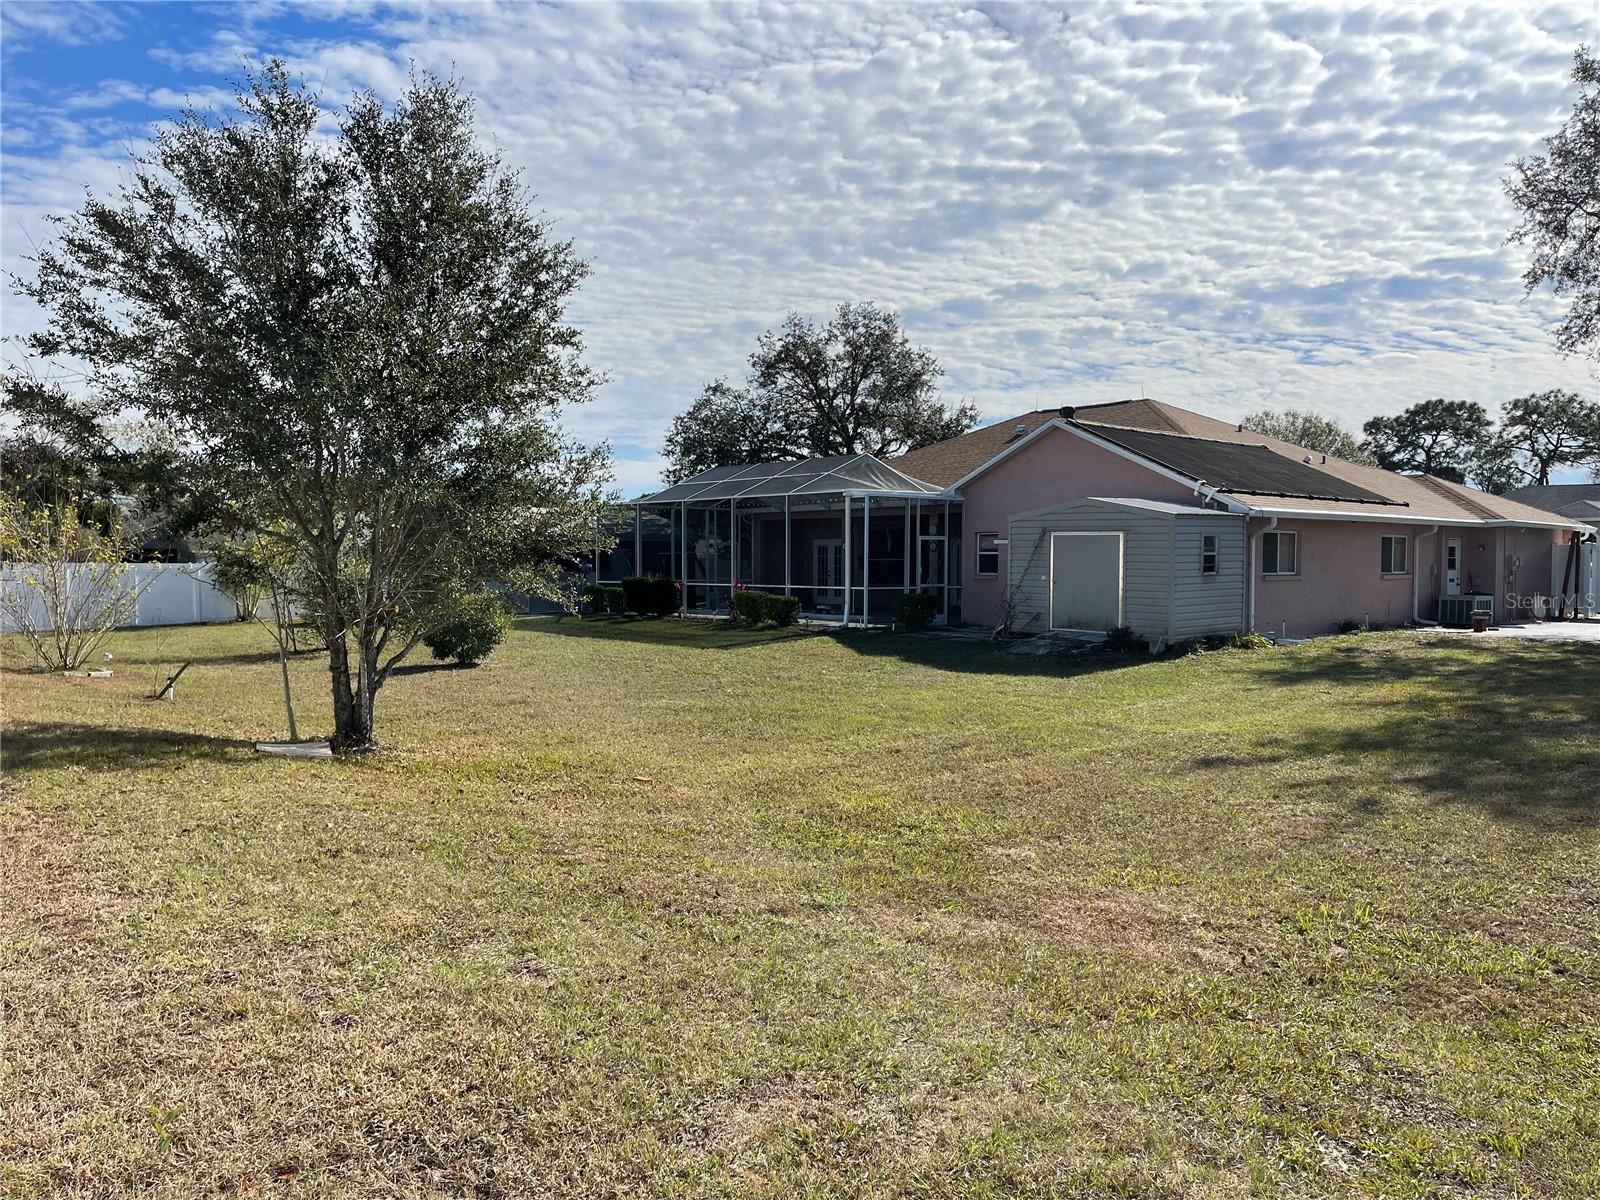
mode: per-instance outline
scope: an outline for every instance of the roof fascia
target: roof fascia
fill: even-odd
[[[1576,521],[1546,521],[1511,519],[1489,519],[1470,516],[1428,516],[1328,510],[1309,510],[1269,506],[1261,506],[1252,509],[1252,516],[1291,518],[1299,520],[1327,520],[1385,524],[1413,524],[1513,528],[1541,528],[1592,531],[1590,527]]]

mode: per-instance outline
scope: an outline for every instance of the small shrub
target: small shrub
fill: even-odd
[[[1130,627],[1124,625],[1111,628],[1106,631],[1105,647],[1110,650],[1122,653],[1142,652],[1148,650],[1148,642],[1136,634]]]
[[[1266,637],[1257,633],[1237,633],[1208,635],[1173,643],[1167,648],[1170,655],[1177,657],[1229,649],[1253,650],[1270,649],[1274,644]]]
[[[501,600],[492,593],[484,592],[466,597],[447,621],[425,635],[424,642],[436,660],[453,659],[465,665],[476,665],[489,655],[504,639],[510,628],[509,617]]]
[[[675,581],[658,576],[635,576],[625,578],[620,582],[625,601],[625,610],[643,616],[665,616],[678,612],[680,607],[680,587]]]
[[[730,614],[734,619],[753,625],[759,624],[769,618],[770,602],[778,598],[767,593],[755,590],[735,588],[730,601]]]
[[[799,598],[749,589],[735,589],[730,606],[730,615],[735,619],[753,625],[770,622],[780,626],[792,626],[798,619],[801,607]]]
[[[584,588],[585,603],[590,614],[621,614],[628,611],[626,596],[623,588],[597,584],[591,584]]]
[[[1353,619],[1347,619],[1337,623],[1336,632],[1340,635],[1366,632],[1368,627],[1365,621]]]
[[[801,610],[801,602],[798,597],[792,596],[775,595],[769,597],[766,607],[768,620],[781,627],[790,627],[797,623]]]
[[[1221,648],[1248,650],[1262,650],[1274,648],[1274,644],[1269,638],[1259,633],[1250,632],[1234,634],[1221,639]]]
[[[928,629],[937,613],[938,601],[936,594],[921,592],[904,592],[893,597],[892,604],[895,626],[902,629],[915,630]]]
[[[48,506],[30,509],[16,496],[0,495],[0,615],[20,637],[40,667],[50,671],[74,671],[88,663],[111,630],[136,619],[139,599],[155,578],[152,573],[142,584],[125,558],[126,548],[113,516],[108,531],[82,515],[80,498],[69,495]]]

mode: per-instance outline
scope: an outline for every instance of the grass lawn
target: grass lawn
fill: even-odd
[[[1389,633],[1084,671],[933,638],[740,632],[696,623],[529,621],[479,670],[412,668],[380,694],[381,757],[355,763],[266,759],[247,743],[283,735],[277,667],[264,634],[244,626],[119,634],[111,681],[20,674],[19,646],[7,644],[0,849],[0,1190],[12,1195],[313,1196],[1596,1196],[1600,1171],[1600,649]],[[328,727],[325,667],[312,657],[294,665],[303,728]],[[194,659],[172,705],[142,700],[162,664]]]

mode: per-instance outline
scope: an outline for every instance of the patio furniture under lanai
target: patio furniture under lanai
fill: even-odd
[[[630,574],[659,575],[681,582],[685,613],[724,614],[736,587],[798,596],[807,618],[861,624],[890,622],[894,596],[909,590],[929,591],[939,596],[938,622],[959,622],[960,502],[940,489],[897,471],[869,454],[714,468],[633,502],[631,531],[622,527],[615,551],[596,554],[596,580],[609,583]]]

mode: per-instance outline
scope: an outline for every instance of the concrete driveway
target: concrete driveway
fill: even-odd
[[[1442,631],[1471,638],[1514,638],[1539,641],[1600,643],[1600,619],[1541,622],[1502,625],[1478,635],[1469,630],[1449,629]]]

